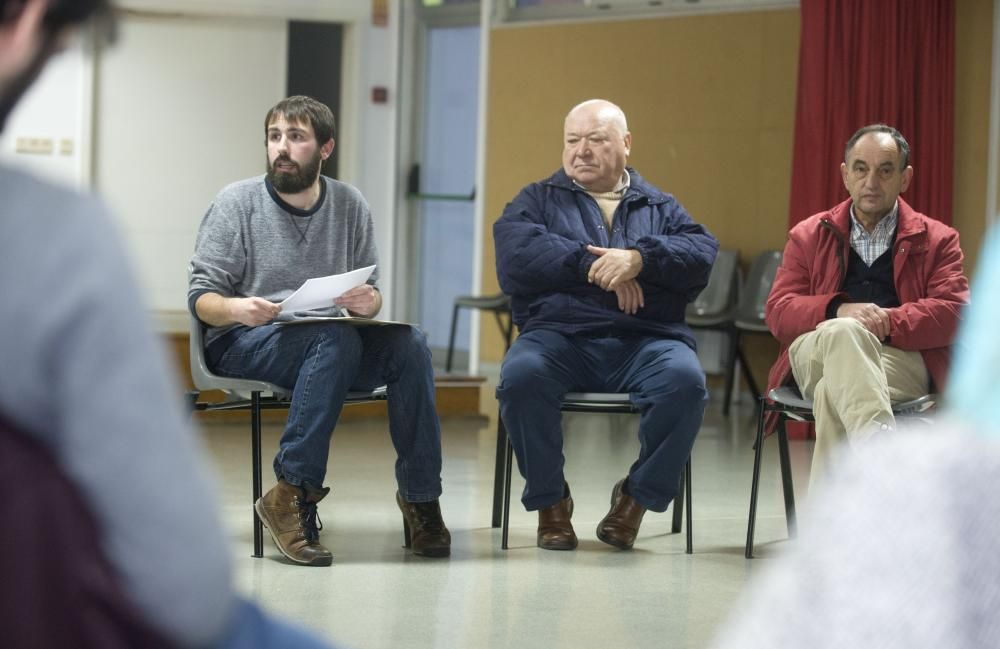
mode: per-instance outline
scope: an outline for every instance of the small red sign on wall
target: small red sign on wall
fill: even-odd
[[[388,25],[388,10],[388,0],[372,0],[372,24],[375,26],[384,26]]]

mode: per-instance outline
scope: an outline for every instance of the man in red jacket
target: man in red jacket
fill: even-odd
[[[821,477],[833,451],[846,439],[853,445],[896,426],[890,404],[944,389],[950,347],[957,330],[961,308],[970,298],[957,231],[914,210],[899,197],[913,177],[908,143],[896,129],[879,123],[859,129],[848,141],[840,171],[851,199],[802,221],[791,230],[766,308],[766,323],[783,348],[769,375],[769,389],[794,382],[805,397],[813,399],[817,438],[811,478]]]

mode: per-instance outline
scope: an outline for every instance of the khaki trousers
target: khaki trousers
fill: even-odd
[[[836,318],[822,322],[815,330],[795,338],[789,349],[792,372],[802,394],[813,401],[816,437],[810,480],[811,486],[826,473],[830,461],[846,439],[853,448],[880,431],[895,429],[895,422],[890,403],[918,398],[929,391],[928,373],[919,352],[902,350],[882,343],[858,321],[852,318]]]

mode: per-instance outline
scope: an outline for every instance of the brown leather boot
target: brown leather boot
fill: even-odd
[[[549,550],[574,550],[578,544],[578,540],[571,523],[571,518],[573,511],[573,501],[567,484],[564,498],[549,507],[538,510],[538,519],[537,542],[538,547]]]
[[[411,503],[405,500],[397,490],[396,499],[397,503],[403,515],[404,527],[404,546],[411,549],[414,554],[429,557],[446,557],[450,555],[450,533],[443,521],[438,500],[427,502]]]
[[[270,534],[279,551],[292,562],[302,565],[317,566],[328,566],[332,564],[333,557],[331,552],[318,542],[318,538],[322,525],[319,519],[316,504],[328,493],[329,489],[316,489],[310,486],[300,487],[289,484],[283,480],[279,480],[276,486],[255,503],[255,510]]]
[[[611,498],[611,509],[597,527],[597,536],[599,540],[615,547],[625,550],[632,549],[644,514],[646,510],[629,495],[624,492],[626,478],[619,481],[614,487]]]

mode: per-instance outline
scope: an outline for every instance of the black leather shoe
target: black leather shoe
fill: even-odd
[[[611,508],[609,512],[599,524],[597,530],[597,538],[603,542],[623,550],[632,549],[644,514],[647,511],[623,490],[626,478],[616,483],[611,496]]]
[[[571,518],[573,511],[573,501],[567,484],[565,497],[549,507],[538,510],[538,520],[537,543],[538,547],[549,550],[574,550],[578,544],[578,540],[571,523]]]
[[[411,548],[414,554],[429,557],[446,557],[450,555],[450,533],[443,521],[438,500],[428,502],[412,503],[405,500],[397,490],[396,499],[397,503],[403,515],[404,533],[404,543],[406,548]]]

